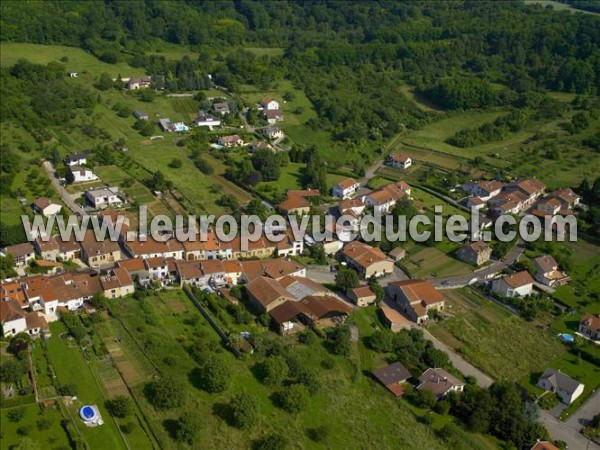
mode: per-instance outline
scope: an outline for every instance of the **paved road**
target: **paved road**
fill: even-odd
[[[580,433],[581,428],[595,415],[600,413],[600,390],[598,390],[567,420],[563,422],[554,417],[547,411],[540,411],[540,421],[546,428],[553,439],[564,441],[569,445],[569,449],[584,450],[600,450],[600,445],[589,440]]]
[[[383,160],[380,160],[375,163],[368,169],[367,169],[363,178],[361,181],[361,185],[362,187],[366,187],[366,186],[375,173],[383,164]]]
[[[323,270],[315,269],[307,266],[306,276],[313,281],[322,284],[331,284],[335,283],[335,272]],[[394,266],[394,270],[392,274],[387,275],[384,277],[378,279],[380,285],[384,287],[391,282],[405,280],[410,278],[398,267]]]
[[[48,161],[43,161],[43,168],[47,174],[52,184],[54,189],[61,198],[63,202],[72,212],[76,214],[78,213],[82,215],[86,213],[83,207],[76,202],[74,196],[67,192],[65,188],[61,184],[57,177],[55,176],[55,172],[52,163]]]
[[[484,281],[484,280],[493,276],[497,273],[508,267],[518,260],[523,253],[525,248],[525,243],[520,239],[515,246],[504,259],[493,263],[484,269],[469,274],[452,277],[441,278],[429,280],[436,288],[449,289],[462,287],[471,283]]]
[[[423,328],[422,330],[424,338],[432,342],[435,348],[442,351],[447,354],[451,362],[459,371],[465,375],[471,376],[475,378],[479,386],[485,388],[490,386],[494,381],[493,379],[465,360],[453,350],[433,336],[430,332]]]

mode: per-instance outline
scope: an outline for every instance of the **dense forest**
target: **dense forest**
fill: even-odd
[[[243,0],[239,1],[170,2],[166,1],[128,2],[47,2],[43,9],[37,3],[2,2],[1,40],[80,46],[107,62],[125,60],[134,66],[146,68],[148,73],[165,77],[162,86],[169,89],[202,88],[207,83],[206,73],[213,73],[218,84],[234,89],[240,82],[264,86],[282,77],[290,79],[310,97],[320,117],[309,125],[332,132],[335,139],[353,142],[389,137],[403,128],[417,128],[428,120],[427,114],[417,108],[398,92],[398,82],[402,80],[414,85],[425,98],[447,109],[464,109],[506,105],[520,107],[533,92],[549,90],[594,95],[600,86],[600,36],[597,16],[556,11],[520,2],[451,1],[447,2],[354,1],[334,2],[264,2]],[[198,60],[167,61],[162,57],[145,55],[157,41],[188,45],[199,53]],[[240,49],[229,52],[224,59],[219,52],[241,46],[284,47],[284,56],[259,57]]]

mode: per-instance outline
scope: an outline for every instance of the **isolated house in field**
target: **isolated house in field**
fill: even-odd
[[[309,214],[311,203],[309,199],[310,197],[319,196],[320,194],[319,190],[306,189],[308,190],[291,190],[287,192],[287,198],[276,207],[280,210],[279,211],[288,215],[300,215]]]
[[[387,257],[379,248],[370,246],[361,242],[356,241],[347,243],[341,251],[341,255],[348,265],[356,269],[361,277],[367,279],[373,277],[379,277],[393,272],[394,266],[394,262]]]
[[[261,101],[260,103],[260,107],[266,110],[280,110],[280,104],[276,101],[268,97],[264,97]]]
[[[401,397],[404,393],[404,385],[412,375],[408,369],[399,362],[394,363],[389,365],[372,371],[372,375],[384,386],[397,397]]]
[[[439,399],[440,399],[450,392],[463,392],[465,384],[446,371],[440,368],[428,368],[419,378],[420,383],[417,387],[418,390],[426,390],[431,392]]]
[[[337,183],[333,186],[332,191],[333,196],[338,198],[345,199],[350,197],[355,194],[360,187],[360,183],[355,180],[351,178],[347,178]]]
[[[445,301],[444,297],[430,282],[422,280],[405,280],[389,283],[386,289],[389,297],[396,302],[402,311],[412,320],[418,324],[424,323],[428,321],[430,311],[442,311],[445,306]]]
[[[173,126],[171,120],[168,118],[159,118],[158,123],[161,128],[164,132],[172,132],[173,130]]]
[[[536,269],[535,279],[539,282],[547,286],[554,288],[568,283],[571,279],[566,273],[559,270],[557,261],[551,255],[544,255],[534,259],[534,262]]]
[[[87,157],[85,153],[73,153],[68,155],[65,159],[65,164],[70,167],[71,166],[78,166],[87,164]]]
[[[199,127],[208,127],[212,131],[213,128],[221,125],[221,121],[212,115],[209,114],[202,110],[200,110],[197,117],[194,120],[194,124]]]
[[[387,164],[393,167],[402,168],[400,169],[405,169],[409,168],[412,164],[412,159],[408,155],[401,153],[392,153],[387,160]]]
[[[3,252],[11,254],[14,258],[15,262],[15,267],[20,268],[25,267],[29,261],[35,259],[35,251],[33,245],[29,242],[18,244],[6,247]]]
[[[223,115],[231,113],[230,112],[230,108],[228,103],[226,102],[215,102],[212,107],[213,111],[217,114]]]
[[[544,371],[537,384],[541,388],[546,391],[556,393],[563,403],[569,405],[573,403],[583,392],[585,387],[583,384],[569,376],[557,370],[549,368]]]
[[[133,77],[128,80],[125,85],[126,89],[133,90],[143,89],[151,87],[152,80],[151,76],[145,76],[141,77]]]
[[[240,146],[244,144],[243,140],[239,135],[235,134],[233,135],[222,136],[218,138],[217,143],[222,146],[227,147],[231,147]]]
[[[143,120],[148,121],[149,119],[149,117],[147,113],[143,111],[138,110],[134,110],[133,113],[134,117],[139,120]]]
[[[80,166],[73,165],[69,167],[69,171],[67,175],[68,180],[72,183],[76,183],[87,182],[98,180],[98,176],[95,175],[90,169]]]
[[[506,276],[505,274],[502,278],[497,279],[492,282],[492,290],[502,296],[507,297],[518,297],[516,296],[524,297],[532,294],[534,281],[528,271],[524,270]]]
[[[476,241],[465,243],[457,252],[458,258],[472,265],[477,266],[481,265],[488,261],[491,257],[492,252],[492,248],[486,243],[482,241]]]
[[[47,198],[43,197],[40,197],[33,202],[32,207],[35,213],[40,214],[47,217],[58,214],[62,210],[62,205],[53,202]]]
[[[596,342],[600,341],[600,317],[592,314],[588,313],[582,316],[580,320],[578,330],[580,334]]]
[[[103,209],[109,207],[118,207],[123,205],[123,201],[118,192],[118,188],[114,187],[105,187],[107,188],[91,189],[85,192],[85,197],[89,204],[95,209]]]

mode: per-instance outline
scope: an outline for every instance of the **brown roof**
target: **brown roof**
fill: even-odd
[[[108,275],[101,277],[101,283],[104,290],[108,290],[128,286],[132,286],[133,282],[127,270],[123,268],[115,268],[110,271]]]
[[[265,115],[267,119],[276,119],[282,117],[283,117],[283,111],[282,111],[278,109],[277,110],[273,109],[274,110],[267,110],[265,111]]]
[[[59,236],[56,237],[56,241],[57,241],[61,252],[63,253],[76,251],[80,250],[80,245],[78,241],[76,239],[75,235],[71,235],[69,239],[70,240],[63,241],[63,239]]]
[[[321,192],[317,189],[305,189],[303,190],[288,190],[287,192],[287,197],[296,196],[306,197],[319,196]]]
[[[25,242],[27,243],[22,243],[6,247],[6,251],[11,254],[17,259],[25,256],[34,253],[34,248],[30,242]]]
[[[544,273],[552,272],[558,265],[555,259],[550,255],[543,255],[536,258],[535,257],[534,262],[539,269]]]
[[[13,300],[9,300],[7,301],[0,301],[0,323],[4,324],[5,323],[24,318],[25,314],[17,302]]]
[[[533,450],[560,450],[560,449],[550,442],[548,441],[539,441],[530,449]]]
[[[256,260],[244,261],[240,261],[241,270],[249,281],[251,281],[261,276],[266,276],[277,279],[297,272],[304,268],[304,266],[298,263],[281,258],[277,258],[275,259]]]
[[[579,199],[582,198],[577,194],[570,188],[566,188],[564,189],[560,189],[553,192],[553,195],[558,198],[558,199],[567,203],[573,203]]]
[[[200,261],[176,261],[177,271],[179,276],[182,280],[195,279],[201,278],[203,275],[200,265]]]
[[[302,209],[310,207],[310,202],[303,197],[297,196],[291,196],[278,205],[278,209],[284,212],[292,212],[298,209]]]
[[[511,184],[511,187],[515,187],[519,189],[529,196],[536,194],[545,190],[545,185],[538,180],[534,179],[524,179],[526,180],[521,180]]]
[[[448,392],[454,386],[464,385],[465,384],[441,368],[428,368],[419,378],[420,383],[416,388],[420,390],[427,390],[432,392],[438,396],[442,396]]]
[[[412,322],[395,309],[387,306],[381,306],[381,312],[390,323],[408,327],[412,327]]]
[[[41,315],[35,312],[25,313],[25,316],[27,329],[31,330],[32,329],[48,329],[48,325],[46,319]]]
[[[353,309],[335,297],[329,295],[321,296],[313,296],[304,297],[301,302],[308,310],[313,318],[320,319],[334,313],[349,314]]]
[[[132,251],[134,255],[140,255],[162,253],[180,251],[182,251],[184,248],[181,242],[175,239],[170,239],[164,242],[157,240],[149,235],[145,241],[140,240],[128,241],[127,244],[128,248]]]
[[[506,284],[513,288],[517,288],[525,286],[534,282],[533,278],[531,276],[527,270],[523,270],[513,274],[505,275],[503,278]]]
[[[269,313],[272,318],[280,325],[293,319],[301,313],[308,314],[309,312],[305,305],[300,302],[292,301],[288,300],[282,304],[272,309]]]
[[[92,256],[99,255],[116,252],[120,250],[118,243],[110,240],[111,239],[105,239],[101,241],[98,241],[93,231],[89,230],[85,234],[84,240],[80,243],[85,252],[88,256]]]
[[[222,261],[214,259],[212,260],[205,260],[201,261],[201,267],[204,274],[207,274],[220,273],[225,271],[223,265]]]
[[[45,197],[41,197],[37,199],[32,203],[40,210],[42,210],[52,204],[51,200]]]
[[[401,199],[405,197],[408,190],[410,190],[410,186],[404,181],[401,181],[396,183],[391,183],[387,185],[376,191],[371,192],[368,196],[374,203],[378,204],[382,204]]]
[[[354,295],[357,299],[371,297],[375,295],[375,294],[371,289],[370,287],[365,285],[366,286],[360,286],[356,288],[353,288],[352,291]]]
[[[121,267],[128,271],[130,274],[136,272],[141,272],[146,271],[144,260],[140,258],[131,258],[117,263],[118,267]]]
[[[347,178],[337,183],[337,187],[338,186],[342,189],[347,189],[357,184],[358,184],[357,181],[351,178]]]
[[[479,253],[487,250],[491,248],[490,247],[486,242],[482,241],[474,241],[465,244],[464,247],[467,248],[471,249],[474,253]]]
[[[362,267],[367,267],[373,263],[388,260],[387,256],[378,248],[369,246],[369,245],[356,241],[349,243],[342,249],[342,253],[345,257],[350,259]]]
[[[487,181],[483,180],[485,181],[480,181],[475,184],[485,191],[489,193],[491,193],[500,189],[505,185],[501,182],[495,180],[489,181]]]
[[[349,199],[340,201],[338,207],[338,208],[342,213],[347,210],[353,208],[357,208],[365,205],[364,204],[363,201],[359,198],[352,198],[354,199]]]
[[[59,243],[55,236],[50,236],[47,241],[45,241],[40,238],[36,238],[36,244],[42,253],[43,252],[56,251],[60,251],[60,248]]]
[[[0,301],[13,300],[17,301],[21,305],[27,306],[28,305],[22,285],[19,281],[11,281],[9,282],[5,281],[0,284],[1,297]]]
[[[287,298],[291,296],[288,293],[276,280],[262,276],[255,279],[248,284],[246,288],[247,292],[253,296],[260,304],[266,308],[275,301],[281,298]]]
[[[390,283],[390,285],[397,287],[402,290],[411,303],[416,302],[422,302],[427,305],[435,304],[444,301],[444,297],[430,282],[416,279],[414,280],[404,280]]]
[[[222,136],[218,139],[222,142],[227,143],[235,143],[241,139],[239,135],[235,134],[234,135]]]
[[[406,161],[410,159],[411,158],[407,155],[403,153],[394,153],[391,155],[391,159],[397,162],[405,163]]]
[[[581,317],[580,321],[580,325],[584,325],[585,326],[591,330],[596,331],[600,331],[600,317],[597,316],[590,313],[586,313]]]

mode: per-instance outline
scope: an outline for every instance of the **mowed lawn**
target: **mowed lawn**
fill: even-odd
[[[402,261],[403,265],[407,268],[413,278],[427,278],[432,277],[437,278],[450,277],[472,273],[475,268],[450,256],[439,249],[434,247],[428,247],[418,246],[414,252],[409,251],[409,257]]]
[[[525,321],[502,307],[483,297],[469,288],[443,291],[447,302],[447,313],[454,317],[428,327],[435,336],[456,350],[467,360],[496,379],[520,380],[531,373],[543,371],[549,363],[563,356],[566,350],[556,336]]]
[[[264,385],[254,376],[252,368],[262,358],[257,354],[239,360],[227,351],[216,351],[232,372],[229,386],[223,393],[209,394],[194,385],[192,374],[197,365],[184,348],[191,345],[209,348],[219,347],[217,335],[180,291],[166,291],[138,301],[127,299],[111,302],[112,317],[109,321],[117,320],[125,325],[126,334],[104,335],[106,343],[120,337],[128,356],[143,360],[137,365],[156,367],[158,372],[175,377],[186,383],[188,395],[185,406],[164,412],[155,410],[143,396],[142,382],[133,387],[133,392],[156,433],[162,449],[183,448],[171,440],[164,428],[164,419],[178,418],[182,414],[193,413],[201,418],[199,435],[192,448],[248,448],[250,442],[269,433],[280,433],[289,438],[292,448],[311,448],[316,445],[307,438],[307,430],[326,424],[330,431],[326,443],[326,448],[381,448],[432,449],[445,448],[443,441],[436,439],[430,427],[418,423],[409,409],[368,377],[362,376],[349,360],[329,354],[319,339],[311,345],[296,344],[293,338],[287,342],[293,346],[288,350],[303,366],[312,368],[317,372],[322,386],[318,393],[312,397],[306,410],[296,415],[289,414],[274,406],[270,397],[277,390]],[[249,430],[241,431],[229,426],[219,415],[219,405],[226,404],[235,394],[246,391],[256,398],[259,404],[259,422]],[[322,366],[324,360],[333,361],[333,368],[327,369]]]
[[[50,361],[56,373],[56,382],[58,386],[71,384],[76,385],[78,400],[68,407],[69,412],[72,416],[77,417],[79,408],[86,404],[97,405],[104,420],[104,425],[97,427],[87,427],[79,420],[75,419],[74,422],[88,444],[90,448],[111,450],[127,448],[114,421],[105,408],[105,395],[84,357],[80,348],[69,340],[59,337],[67,330],[60,321],[50,324],[52,335],[47,344]]]

